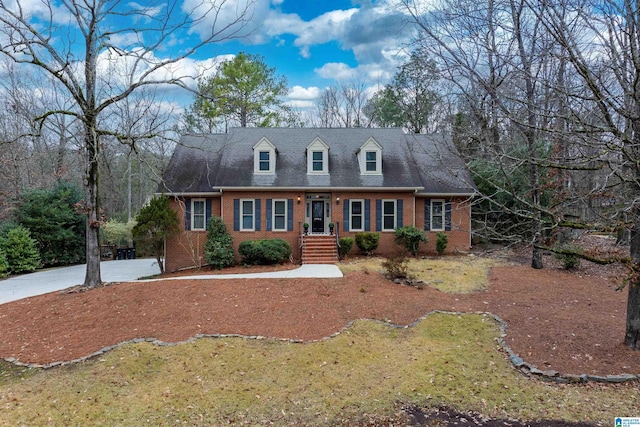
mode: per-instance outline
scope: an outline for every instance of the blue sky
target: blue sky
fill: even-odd
[[[244,39],[213,45],[211,55],[231,55],[241,51],[262,55],[268,65],[275,68],[277,73],[286,76],[291,90],[289,101],[293,106],[301,108],[309,107],[324,88],[340,83],[356,82],[365,86],[372,92],[380,85],[386,84],[397,70],[398,66],[407,58],[411,33],[411,27],[406,16],[395,6],[396,0],[351,1],[347,0],[256,0],[254,4],[253,29],[251,36]]]
[[[214,22],[211,14],[168,38],[152,50],[152,56],[161,60],[182,51],[197,43],[215,22],[217,28],[232,20],[235,13],[249,5],[252,19],[241,29],[247,36],[208,45],[189,58],[164,71],[173,77],[177,74],[195,77],[204,69],[211,71],[213,65],[242,51],[263,56],[270,67],[275,67],[276,73],[287,77],[291,92],[285,101],[298,109],[311,108],[323,89],[333,85],[355,83],[368,89],[369,94],[388,82],[407,57],[412,28],[405,14],[396,6],[397,0],[176,0],[177,5],[173,19],[180,21],[180,13],[190,12],[189,16],[197,16],[208,4],[222,5]],[[134,65],[136,54],[128,55],[124,52],[134,52],[142,46],[153,45],[153,32],[135,31],[136,28],[144,29],[153,24],[156,17],[162,17],[171,2],[147,0],[115,0],[106,5],[116,5],[120,14],[105,23],[113,31],[107,41],[118,49],[103,52],[99,64],[106,89],[118,84],[114,71],[127,69]],[[69,52],[61,55],[83,64],[83,50],[77,22],[70,10],[59,0],[8,0],[4,7],[16,11],[20,9],[28,14],[31,23],[46,31],[50,30],[51,39]],[[190,95],[165,90],[172,102],[183,105],[194,98]],[[195,79],[189,84],[195,87]],[[3,37],[0,33],[0,45]]]

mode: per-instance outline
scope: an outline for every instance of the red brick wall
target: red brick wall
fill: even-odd
[[[305,218],[306,196],[304,192],[287,191],[277,192],[239,192],[225,191],[221,197],[212,198],[212,215],[222,217],[233,240],[236,253],[240,242],[247,240],[280,238],[291,244],[294,261],[300,261],[299,238]],[[343,212],[345,201],[349,199],[370,199],[370,230],[376,232],[376,199],[403,199],[403,226],[414,225],[420,229],[424,229],[425,198],[415,198],[413,193],[393,194],[379,194],[368,192],[333,192],[330,199],[331,207],[331,221],[338,225],[340,237],[354,237],[356,232],[343,232],[344,221]],[[203,249],[206,238],[206,231],[188,231],[167,241],[166,271],[172,271],[205,265]],[[447,232],[448,238],[447,252],[453,252],[457,249],[468,250],[470,246],[470,204],[464,199],[452,199],[452,230]],[[267,231],[266,220],[266,199],[293,199],[293,232]],[[261,199],[260,231],[234,231],[234,199]],[[398,252],[400,248],[395,242],[393,231],[380,232],[380,242],[375,254],[388,255]],[[421,253],[435,253],[436,232],[427,232],[429,243],[421,246]],[[181,226],[184,231],[184,199],[171,201],[181,220]],[[353,253],[358,252],[354,244]]]

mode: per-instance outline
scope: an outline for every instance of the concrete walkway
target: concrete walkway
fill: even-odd
[[[196,280],[209,279],[226,279],[249,278],[339,278],[344,276],[341,271],[336,265],[324,264],[305,264],[295,269],[270,272],[234,274],[196,275],[176,277],[179,279],[192,279]],[[161,278],[141,280],[142,281],[151,281],[174,280],[177,278],[173,277],[171,278]]]
[[[68,267],[54,268],[14,277],[0,281],[0,304],[57,291],[82,284],[84,280],[86,269],[86,264]],[[147,279],[143,281],[153,281],[183,279],[200,279],[263,278],[326,278],[343,277],[339,268],[335,265],[307,264],[295,269],[272,272],[239,274],[197,275],[171,278]],[[101,277],[104,282],[112,282],[135,281],[142,277],[156,276],[160,271],[155,259],[145,259],[106,261],[101,262]]]

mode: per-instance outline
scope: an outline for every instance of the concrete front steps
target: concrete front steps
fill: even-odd
[[[302,264],[334,264],[339,261],[335,235],[305,235],[303,237]]]

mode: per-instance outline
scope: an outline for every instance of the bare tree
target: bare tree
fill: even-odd
[[[559,182],[551,182],[552,171],[566,169],[584,169],[583,159],[575,156],[573,163],[559,162],[553,148],[554,123],[550,118],[559,115],[559,103],[551,101],[558,99],[551,82],[563,80],[557,76],[561,69],[553,40],[539,19],[523,0],[491,0],[481,3],[465,0],[432,3],[429,11],[420,10],[416,2],[402,1],[420,29],[419,45],[438,61],[443,74],[458,89],[467,117],[457,116],[456,137],[461,139],[466,122],[468,142],[479,146],[460,151],[474,154],[470,166],[486,197],[478,200],[486,213],[483,223],[492,238],[498,236],[514,241],[524,240],[532,246],[532,268],[542,268],[542,250],[545,235],[556,228],[561,220],[567,199],[561,198],[551,201],[551,187]]]
[[[640,350],[640,85],[640,19],[637,2],[608,0],[569,2],[548,2],[543,0],[529,2],[530,10],[537,15],[556,43],[562,47],[566,53],[567,64],[579,79],[580,85],[575,88],[562,87],[566,94],[575,101],[567,106],[571,108],[571,115],[580,127],[582,133],[589,136],[589,142],[601,155],[611,173],[599,185],[603,190],[607,190],[612,200],[618,199],[621,212],[628,219],[631,229],[630,254],[633,265],[632,273],[628,281],[628,301],[625,340],[625,344],[632,349]]]
[[[316,118],[312,118],[311,123],[318,127],[335,128],[368,127],[371,125],[371,120],[365,113],[365,108],[367,100],[367,92],[364,83],[354,81],[350,83],[340,83],[337,85],[326,88],[322,93],[316,105]]]
[[[191,10],[182,11],[190,5],[175,1],[134,3],[115,0],[62,1],[44,0],[34,9],[30,9],[35,3],[18,1],[12,2],[0,1],[0,52],[18,64],[27,64],[56,79],[68,92],[74,103],[72,109],[48,111],[40,116],[40,121],[59,114],[74,117],[82,123],[82,147],[84,151],[87,228],[87,267],[84,286],[92,287],[101,284],[99,245],[100,216],[98,191],[99,169],[100,136],[113,133],[99,128],[99,119],[111,106],[124,100],[138,89],[150,85],[185,84],[183,77],[175,72],[179,62],[212,43],[241,36],[244,25],[250,17],[251,0],[235,2],[225,0],[197,3]],[[161,59],[154,54],[184,36],[179,33],[197,27],[201,39],[177,50],[181,53]],[[126,74],[110,74],[109,64],[126,63]],[[120,40],[130,40],[129,44],[123,46],[116,43]]]

